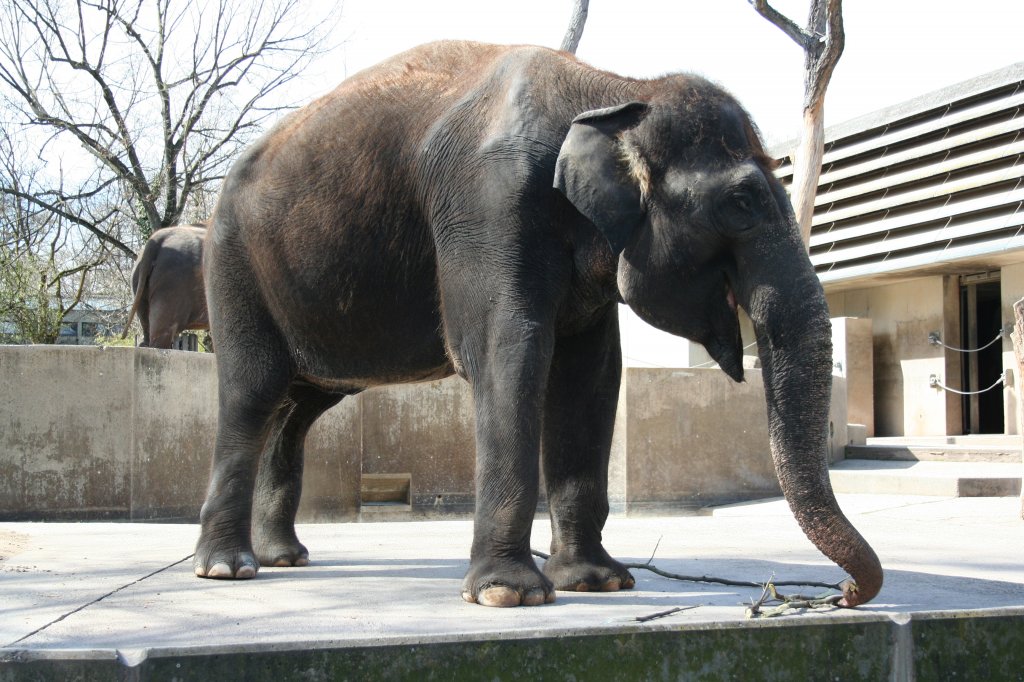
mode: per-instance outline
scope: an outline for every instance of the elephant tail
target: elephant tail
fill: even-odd
[[[150,238],[146,243],[132,273],[132,282],[134,293],[133,303],[128,315],[121,338],[126,338],[141,302],[146,295],[148,287],[148,281],[160,247],[159,240]]]

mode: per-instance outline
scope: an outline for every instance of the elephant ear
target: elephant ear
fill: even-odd
[[[643,217],[640,183],[630,172],[619,138],[622,132],[637,125],[649,111],[648,105],[641,102],[630,102],[622,105],[584,112],[575,118],[561,147],[556,165],[554,187],[563,193],[582,215],[588,218],[604,235],[616,255],[621,252]]]

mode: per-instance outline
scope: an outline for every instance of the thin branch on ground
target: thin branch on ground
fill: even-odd
[[[698,608],[701,604],[696,604],[688,606],[678,607],[643,616],[634,617],[635,622],[646,622],[671,615],[681,611]]]
[[[659,568],[652,563],[654,556],[653,554],[647,562],[641,563],[634,562],[621,564],[626,568],[633,569],[645,569],[663,577],[679,581],[718,584],[736,587],[744,587],[761,588],[765,587],[765,582],[734,580],[709,576],[696,576],[686,575],[670,572]],[[819,587],[840,590],[840,583],[831,583],[811,581],[776,581],[771,584],[778,586],[796,586]],[[546,561],[551,556],[538,550],[533,549],[531,554]]]
[[[624,567],[630,569],[644,569],[666,578],[687,582],[717,584],[734,587],[744,587],[761,588],[762,592],[758,600],[753,600],[745,612],[747,618],[765,618],[778,616],[788,611],[800,611],[825,607],[836,607],[843,596],[840,583],[832,583],[813,581],[774,581],[774,573],[767,582],[735,580],[710,576],[692,576],[675,573],[658,568],[652,563],[660,541],[660,537],[650,558],[644,563],[635,562],[623,563]],[[817,596],[808,596],[800,594],[784,595],[776,590],[780,586],[820,587],[839,591],[840,594],[825,593]],[[694,608],[700,605],[680,607],[646,616],[636,617],[635,621],[642,622],[667,616],[683,610]],[[549,559],[550,555],[532,548],[532,555],[545,560]],[[774,605],[766,609],[765,605]]]

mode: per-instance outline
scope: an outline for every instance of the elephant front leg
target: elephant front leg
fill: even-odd
[[[538,500],[540,428],[543,388],[551,346],[544,333],[525,327],[504,333],[490,348],[490,356],[481,363],[474,363],[468,377],[472,384],[476,414],[477,468],[476,483],[477,497],[470,567],[464,580],[463,597],[468,602],[491,606],[532,606],[554,601],[554,586],[537,567],[530,550],[530,534]]]
[[[558,339],[548,382],[544,426],[544,470],[552,527],[551,555],[544,566],[544,572],[559,590],[582,591],[613,591],[632,588],[636,582],[630,572],[607,553],[602,544],[602,531],[608,515],[608,466],[621,372],[617,312],[612,305],[598,325],[579,335]]]

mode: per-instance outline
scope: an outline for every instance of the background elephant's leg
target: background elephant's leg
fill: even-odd
[[[295,530],[295,519],[301,496],[305,438],[309,429],[317,418],[340,401],[343,396],[330,394],[310,386],[292,384],[288,398],[275,415],[261,458],[257,477],[253,507],[252,539],[256,557],[262,565],[285,566],[301,566],[308,564],[308,552],[298,539]]]
[[[149,347],[163,349],[170,349],[181,330],[181,322],[173,305],[168,300],[158,300],[148,308],[148,328],[145,333],[146,340],[145,344]],[[145,330],[147,325],[143,325]]]
[[[609,556],[601,544],[602,530],[609,512],[607,493],[608,463],[621,375],[621,362],[616,309],[611,305],[600,323],[582,334],[558,339],[548,382],[544,424],[543,464],[552,526],[551,558],[545,563],[544,571],[558,589],[587,591],[596,590],[606,591],[631,588],[635,581],[625,568]]]
[[[221,578],[252,578],[259,566],[251,544],[251,521],[255,480],[261,453],[267,440],[272,419],[286,399],[292,371],[283,347],[275,342],[270,327],[246,326],[241,336],[262,341],[258,346],[254,343],[246,352],[227,355],[218,359],[219,403],[218,427],[210,481],[200,517],[201,529],[194,559],[195,572],[198,576]]]
[[[143,298],[138,306],[136,318],[139,322],[143,333],[142,340],[138,345],[141,347],[151,347],[150,328],[150,308],[147,300]]]

